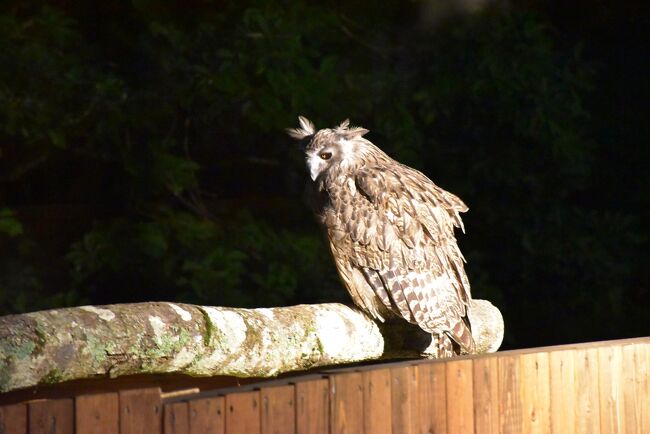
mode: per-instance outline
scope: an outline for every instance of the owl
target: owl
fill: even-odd
[[[420,172],[396,161],[363,137],[369,130],[350,126],[348,119],[335,128],[316,130],[312,122],[301,116],[299,128],[287,129],[288,134],[303,144],[307,169],[311,179],[307,184],[308,200],[320,224],[324,227],[337,270],[354,303],[368,315],[379,321],[397,317],[416,325],[432,335],[432,343],[426,351],[436,357],[445,357],[462,353],[473,353],[474,345],[467,310],[471,299],[470,285],[464,269],[464,260],[454,236],[454,227],[464,229],[459,213],[467,211],[467,206],[456,196],[440,188]]]

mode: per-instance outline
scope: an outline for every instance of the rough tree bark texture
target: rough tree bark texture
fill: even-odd
[[[148,303],[76,307],[0,317],[0,391],[4,392],[20,388],[75,379],[148,373],[180,373],[196,376],[229,375],[244,377],[266,377],[289,371],[410,354],[392,338],[385,338],[389,334],[360,312],[340,304],[303,305],[275,308],[242,309],[157,302]],[[497,351],[503,335],[503,321],[499,311],[487,301],[474,300],[470,314],[479,352]],[[411,349],[410,356],[419,355]]]

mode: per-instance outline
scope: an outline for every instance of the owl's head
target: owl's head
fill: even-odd
[[[299,116],[300,127],[286,130],[291,137],[301,141],[304,147],[306,162],[312,180],[316,181],[318,177],[334,169],[341,170],[352,169],[359,160],[361,148],[368,142],[361,137],[369,131],[360,127],[350,127],[349,120],[343,121],[339,126],[332,129],[323,129],[316,131],[313,123],[303,116]]]

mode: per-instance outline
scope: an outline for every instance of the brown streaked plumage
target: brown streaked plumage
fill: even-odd
[[[320,223],[325,227],[337,269],[355,304],[374,318],[381,321],[394,316],[401,317],[432,334],[439,356],[448,356],[458,352],[471,353],[474,347],[467,311],[471,296],[469,283],[464,270],[464,260],[454,237],[454,227],[464,228],[459,213],[467,210],[466,205],[456,196],[440,188],[420,172],[394,160],[362,136],[367,133],[366,129],[350,126],[347,120],[335,128],[316,131],[313,123],[301,116],[299,128],[288,130],[289,135],[304,142],[306,160],[311,179],[308,188],[310,202]]]

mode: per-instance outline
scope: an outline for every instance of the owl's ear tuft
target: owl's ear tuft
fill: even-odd
[[[300,128],[287,128],[286,131],[288,135],[295,139],[300,140],[304,139],[304,138],[315,134],[315,127],[313,123],[309,120],[303,116],[299,116],[298,121],[299,119]]]
[[[293,138],[297,140],[301,140],[310,135],[301,129],[297,128],[286,128],[285,130],[288,135]]]
[[[366,129],[361,127],[350,127],[350,120],[346,118],[335,130],[340,136],[346,139],[351,139],[355,137],[360,137],[364,135],[370,131]]]
[[[357,137],[361,137],[369,132],[369,130],[361,127],[353,127],[349,129],[348,129],[346,133],[346,137],[349,138]]]
[[[315,128],[314,124],[310,120],[303,116],[299,116],[299,122],[302,129],[310,134],[310,135],[315,133]]]

